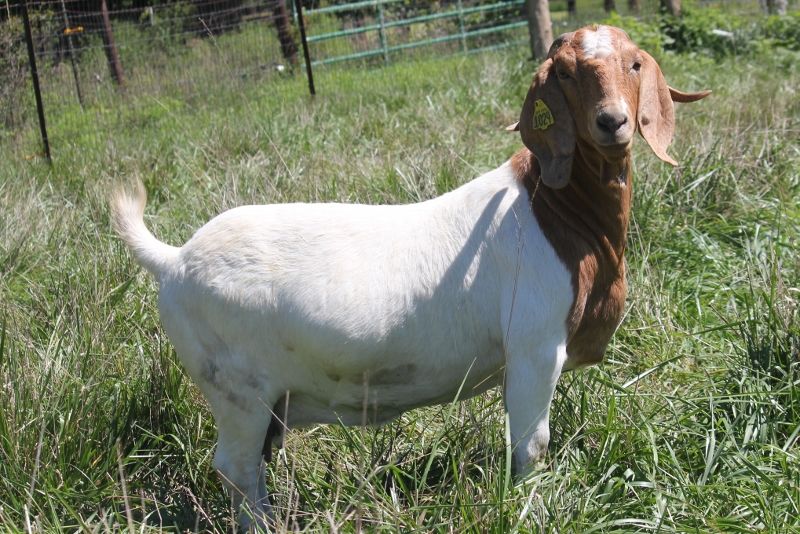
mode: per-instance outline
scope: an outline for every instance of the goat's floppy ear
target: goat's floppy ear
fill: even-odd
[[[553,59],[547,59],[541,66],[535,75],[527,95],[520,115],[519,128],[522,140],[526,147],[531,150],[538,161],[541,171],[541,178],[545,185],[554,189],[559,189],[566,186],[570,178],[576,141],[574,122],[554,71]]]
[[[674,109],[670,90],[656,61],[647,52],[641,51],[643,59],[640,71],[641,76],[639,94],[638,121],[639,132],[657,156],[664,161],[673,165],[677,165],[676,161],[667,154],[666,150],[671,142],[674,132]]]

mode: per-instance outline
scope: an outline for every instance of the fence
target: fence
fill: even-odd
[[[378,65],[423,55],[478,51],[524,43],[527,37],[523,17],[524,0],[0,0],[0,143],[18,155],[35,156],[31,147],[40,145],[37,123],[50,126],[50,140],[55,152],[69,149],[74,138],[89,136],[104,143],[133,122],[155,121],[178,105],[193,108],[228,106],[253,86],[275,88],[268,98],[280,98],[279,93],[303,91],[303,71]],[[585,0],[577,16],[587,21],[602,18],[603,8],[655,15],[661,0]],[[576,26],[575,0],[553,0],[550,7],[557,30]],[[700,5],[719,2],[739,13],[759,12],[753,0],[701,0]],[[40,89],[37,93],[39,118],[31,75],[37,65]],[[29,23],[23,26],[23,1],[27,4]],[[306,55],[300,53],[303,44],[309,46]],[[305,24],[308,35],[300,39]]]
[[[477,51],[507,46],[520,42],[519,36],[509,32],[528,25],[521,15],[525,0],[508,0],[490,3],[459,0],[443,5],[442,9],[423,14],[409,14],[402,9],[407,4],[402,0],[368,0],[349,4],[335,5],[307,10],[305,15],[310,19],[325,15],[356,12],[349,28],[309,35],[308,41],[312,45],[346,39],[360,39],[366,49],[344,53],[336,53],[336,47],[332,47],[333,53],[324,54],[313,61],[313,65],[319,65],[377,57],[387,64],[394,53],[456,41],[460,52]],[[430,31],[422,39],[414,40],[408,27],[428,23]],[[475,46],[469,45],[481,38],[485,41]],[[390,9],[399,5],[400,9]],[[369,34],[373,37],[370,43]]]
[[[442,0],[435,2],[408,0],[376,0],[345,2],[337,0],[182,0],[147,5],[154,0],[33,0],[24,5],[17,0],[0,5],[0,139],[28,147],[32,144],[36,116],[23,21],[27,5],[30,37],[30,64],[38,67],[41,101],[55,153],[68,147],[75,136],[94,135],[102,143],[134,116],[139,121],[159,112],[142,102],[168,107],[177,101],[189,106],[220,105],[245,86],[302,78],[306,68],[325,68],[332,64],[358,67],[382,64],[412,56],[483,50],[523,42],[526,35],[522,9],[525,0]],[[300,37],[302,21],[309,31],[304,43]],[[302,44],[308,44],[308,60],[301,54]]]

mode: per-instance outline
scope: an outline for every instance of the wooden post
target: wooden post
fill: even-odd
[[[114,81],[119,87],[123,88],[125,84],[125,80],[123,71],[119,57],[118,51],[114,41],[110,18],[106,0],[100,0],[100,5],[102,18],[103,28],[101,35],[104,45],[104,50],[108,63],[111,76]]]
[[[290,29],[290,21],[286,5],[285,0],[273,0],[272,9],[273,19],[280,45],[282,54],[285,60],[294,66],[297,62],[297,47],[292,37]]]
[[[71,28],[65,5],[65,0],[61,0],[62,12],[65,30],[64,30],[67,43],[68,51],[70,58],[71,66],[78,100],[81,107],[83,109],[84,105],[75,58],[72,36],[69,32]]]
[[[529,31],[531,52],[534,59],[544,59],[546,56],[553,41],[552,25],[549,10],[549,4],[548,0],[527,0],[528,29]]]
[[[308,43],[306,36],[305,26],[303,17],[302,4],[301,0],[295,0],[295,6],[297,12],[298,24],[301,36],[301,41],[303,49],[306,66],[307,77],[309,90],[311,95],[315,95],[315,89],[312,68]]]
[[[568,15],[571,17],[575,17],[577,13],[576,6],[576,0],[567,0],[567,5]]]
[[[765,0],[765,7],[768,14],[785,15],[787,11],[787,0]]]
[[[615,0],[604,0],[604,9],[606,13],[609,13],[613,11],[616,11],[616,7]]]
[[[680,17],[681,13],[681,0],[660,0],[661,10],[667,12],[676,17]]]
[[[628,7],[630,12],[638,14],[641,10],[641,4],[640,0],[628,0]]]
[[[27,5],[27,0],[23,0],[21,3],[25,35],[27,46],[30,67],[33,87],[34,90],[40,129],[43,145],[45,155],[48,162],[52,162],[48,136],[46,127],[44,110],[41,96],[38,73],[30,23]]]

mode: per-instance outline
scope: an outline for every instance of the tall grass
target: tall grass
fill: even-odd
[[[635,200],[628,255],[631,291],[627,315],[600,367],[563,376],[553,407],[551,445],[546,466],[521,483],[510,478],[506,424],[498,391],[461,403],[414,411],[378,429],[318,427],[290,432],[267,477],[282,530],[322,531],[585,532],[784,532],[800,530],[800,479],[798,393],[800,186],[799,105],[800,55],[778,49],[744,60],[665,55],[660,63],[671,84],[687,90],[713,88],[710,99],[678,110],[678,129],[672,153],[683,165],[675,170],[660,164],[640,141],[636,146]],[[521,145],[518,137],[501,130],[516,117],[534,66],[520,54],[506,52],[395,65],[379,71],[324,71],[325,92],[312,99],[302,93],[302,79],[288,78],[267,85],[243,82],[235,99],[221,94],[207,106],[141,96],[122,112],[98,116],[116,134],[102,142],[79,133],[80,113],[54,118],[52,127],[71,143],[61,148],[52,166],[26,156],[29,141],[0,146],[0,526],[5,531],[227,531],[233,514],[211,466],[215,428],[204,402],[183,371],[158,322],[154,282],[136,266],[110,228],[105,198],[111,184],[134,176],[144,180],[150,193],[146,222],[162,240],[178,245],[211,216],[238,204],[290,201],[411,202],[436,196],[501,163]]]

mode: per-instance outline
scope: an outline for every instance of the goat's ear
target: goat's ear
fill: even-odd
[[[672,101],[674,102],[685,103],[695,102],[702,99],[710,95],[713,92],[710,90],[706,90],[694,93],[686,93],[668,86]]]
[[[566,186],[570,178],[576,141],[574,121],[558,82],[552,58],[546,60],[536,73],[525,100],[520,116],[519,129],[523,143],[535,155],[541,169],[541,178],[545,185],[554,189],[559,189]]]
[[[639,132],[657,156],[664,161],[673,165],[677,165],[676,161],[668,155],[666,151],[673,137],[675,121],[673,103],[670,90],[656,61],[647,52],[641,51],[643,59],[640,71],[641,76],[639,94],[638,121]]]

